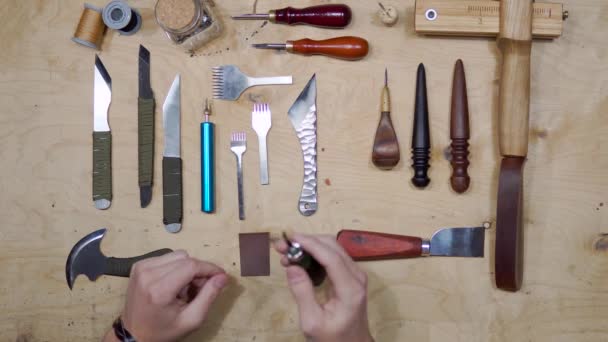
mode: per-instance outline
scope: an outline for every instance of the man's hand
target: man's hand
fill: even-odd
[[[124,326],[138,341],[147,342],[166,342],[179,340],[198,328],[205,319],[211,305],[221,291],[227,284],[228,278],[224,270],[215,265],[192,258],[184,251],[177,251],[157,258],[152,258],[138,262],[132,268],[125,307],[122,319]]]
[[[314,342],[334,342],[338,341],[361,342],[374,341],[369,331],[367,312],[367,275],[358,268],[354,262],[338,244],[334,236],[314,236],[297,234],[292,237],[293,241],[300,243],[303,249],[314,257],[321,265],[325,267],[333,288],[329,292],[329,299],[323,305],[316,300],[313,285],[305,270],[298,266],[289,265],[288,259],[284,255],[281,262],[285,267],[289,286],[299,308],[300,326],[304,334]],[[275,248],[280,254],[285,254],[288,247],[284,240],[275,242]]]

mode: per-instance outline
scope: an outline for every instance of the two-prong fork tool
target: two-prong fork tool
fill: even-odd
[[[271,112],[268,103],[255,103],[252,114],[252,126],[258,136],[259,146],[260,168],[260,181],[263,186],[269,184],[268,162],[267,151],[267,134],[271,127]]]
[[[237,163],[237,173],[238,193],[239,215],[240,221],[245,219],[244,205],[243,190],[243,180],[242,161],[242,157],[246,149],[246,132],[233,132],[231,135],[231,145],[230,150],[235,154]]]
[[[215,99],[232,100],[237,100],[246,89],[253,86],[262,85],[289,85],[293,83],[292,76],[266,77],[249,77],[245,74],[235,65],[224,65],[212,68],[213,76],[213,94]]]

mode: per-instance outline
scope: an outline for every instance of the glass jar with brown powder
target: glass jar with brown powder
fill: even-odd
[[[158,0],[155,7],[155,16],[157,22],[173,42],[180,46],[188,52],[193,52],[205,44],[219,36],[222,30],[222,25],[218,15],[215,14],[212,3],[207,0]]]

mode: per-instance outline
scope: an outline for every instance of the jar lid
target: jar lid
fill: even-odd
[[[197,13],[197,9],[195,0],[158,0],[155,9],[155,14],[157,22],[166,29],[173,30],[181,30],[191,25]]]

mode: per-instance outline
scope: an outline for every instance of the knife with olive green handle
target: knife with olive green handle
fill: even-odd
[[[143,209],[148,206],[152,197],[153,174],[154,168],[154,118],[155,104],[154,95],[150,83],[150,52],[140,44],[138,71],[139,88],[138,105],[138,181],[140,189],[140,205]]]
[[[97,209],[104,210],[110,207],[112,199],[112,157],[111,153],[112,145],[112,140],[110,128],[108,122],[108,111],[111,101],[111,79],[109,74],[98,56],[96,54],[94,73],[94,117],[93,148],[92,191],[94,204]]]
[[[182,216],[183,211],[182,206],[182,161],[180,155],[180,119],[181,103],[180,96],[181,92],[180,87],[181,80],[179,75],[177,75],[169,91],[163,106],[164,148],[162,165],[163,179],[163,222],[167,231],[171,233],[176,233],[181,230]]]

